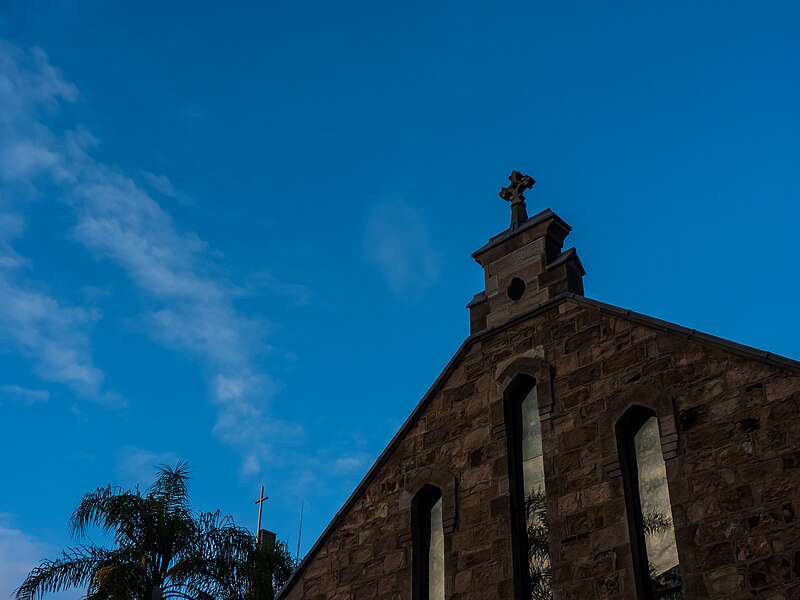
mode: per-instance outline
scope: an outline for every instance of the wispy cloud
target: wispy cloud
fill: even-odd
[[[157,174],[146,171],[140,171],[140,174],[145,183],[158,193],[167,198],[171,198],[179,201],[186,204],[187,201],[184,195],[177,190],[169,178],[162,174]]]
[[[24,232],[24,220],[18,215],[7,211],[0,214],[0,297],[4,298],[0,306],[0,343],[27,357],[38,375],[46,380],[66,385],[82,396],[109,403],[119,403],[120,399],[115,393],[102,391],[103,373],[93,364],[89,331],[99,316],[98,311],[70,305],[50,295],[44,287],[29,279],[30,261],[15,251],[12,241]]]
[[[124,485],[130,487],[139,486],[144,489],[155,480],[157,467],[164,465],[175,466],[181,458],[178,454],[170,451],[158,452],[133,446],[125,446],[120,450],[116,463],[116,470]]]
[[[397,294],[416,296],[423,292],[437,281],[441,269],[441,256],[432,243],[429,227],[420,213],[404,201],[394,200],[378,204],[371,213],[367,223],[364,242],[364,252],[365,260],[380,270],[391,290]]]
[[[348,474],[358,474],[363,473],[372,461],[372,456],[365,453],[357,453],[353,454],[344,454],[335,459],[333,466],[333,470],[337,475]]]
[[[153,338],[168,347],[188,353],[202,360],[208,368],[212,397],[219,411],[214,431],[220,439],[240,449],[243,455],[243,469],[246,473],[257,472],[265,459],[271,458],[271,448],[280,433],[299,429],[268,417],[268,403],[278,388],[269,375],[257,371],[254,356],[267,348],[264,342],[265,323],[238,310],[234,303],[242,291],[217,272],[208,245],[194,233],[179,230],[168,213],[144,190],[118,169],[96,163],[85,153],[81,163],[83,175],[73,189],[71,197],[77,221],[73,236],[99,258],[109,260],[119,266],[150,302],[142,320]]]
[[[37,374],[45,380],[66,384],[82,396],[114,404],[120,401],[113,393],[101,393],[101,384],[105,375],[92,362],[89,336],[87,331],[97,318],[95,312],[83,308],[64,305],[52,297],[37,290],[24,288],[20,283],[0,272],[0,295],[3,299],[0,315],[0,340],[30,359]]]
[[[27,388],[16,385],[2,385],[0,388],[0,404],[5,400],[9,400],[23,403],[21,404],[30,405],[49,401],[50,393],[48,390]]]
[[[247,363],[261,336],[259,323],[242,315],[234,305],[237,290],[216,273],[207,246],[195,233],[179,231],[169,215],[148,193],[137,186],[134,181],[115,169],[95,162],[85,153],[82,158],[83,176],[73,189],[72,200],[77,220],[74,237],[101,258],[107,259],[118,265],[145,295],[156,302],[155,308],[146,312],[146,318],[154,335],[167,345],[189,351],[216,364],[237,370]]]
[[[0,197],[0,298],[0,343],[28,358],[37,374],[46,380],[67,385],[80,395],[104,401],[120,402],[115,394],[102,391],[103,372],[93,363],[89,331],[100,315],[96,311],[73,305],[52,295],[32,274],[32,262],[14,249],[14,242],[25,233],[25,220],[13,206],[12,187],[18,184],[28,186],[33,178],[44,173],[60,181],[66,176],[60,151],[52,148],[55,136],[39,122],[39,116],[53,111],[61,100],[71,101],[77,97],[77,88],[65,81],[40,49],[25,54],[14,46],[0,40],[0,134],[0,183],[4,192]]]
[[[92,152],[97,141],[88,129],[79,125],[66,132],[49,126],[47,116],[53,114],[60,104],[78,99],[77,87],[65,80],[40,49],[27,53],[3,41],[0,45],[0,106],[11,100],[11,117],[0,117],[6,141],[0,142],[0,174],[9,185],[45,176],[58,183],[59,195],[75,217],[71,238],[86,248],[98,259],[115,264],[138,289],[144,301],[141,320],[154,341],[199,359],[206,366],[211,394],[219,413],[214,431],[222,440],[242,450],[245,471],[257,471],[271,452],[269,440],[302,434],[298,427],[278,422],[269,416],[268,404],[278,385],[258,369],[257,356],[266,349],[264,321],[242,313],[235,304],[245,288],[232,284],[217,265],[218,255],[196,233],[180,228],[152,193],[153,187],[162,195],[175,197],[179,194],[165,176],[145,176],[149,187],[140,186],[142,171],[130,172],[95,159]],[[43,376],[97,394],[104,374],[91,364],[88,332],[98,316],[94,311],[66,305],[62,302],[0,279],[0,292],[14,307],[7,320],[17,322],[11,331],[16,347],[39,362],[38,372]],[[15,263],[23,260],[7,247],[2,260]],[[295,290],[277,289],[277,293],[299,293]]]
[[[60,165],[59,156],[48,149],[37,144],[31,140],[23,140],[15,145],[5,148],[0,159],[0,166],[4,178],[11,179],[26,178],[43,171],[51,171]]]
[[[15,527],[12,516],[6,513],[0,513],[0,598],[11,598],[17,587],[21,584],[32,568],[40,564],[43,559],[55,557],[56,549],[33,536]],[[72,590],[47,596],[60,600],[76,600],[84,596],[79,590]]]
[[[15,590],[22,582],[32,568],[38,564],[51,550],[48,546],[10,525],[10,519],[8,515],[0,514],[0,597],[10,598]]]
[[[28,260],[16,252],[13,246],[13,241],[23,234],[24,228],[24,220],[21,215],[8,212],[0,212],[0,268],[11,269],[30,265]]]
[[[262,272],[257,272],[250,274],[244,287],[249,293],[286,298],[292,302],[297,306],[308,306],[314,299],[314,295],[310,289],[306,286],[301,284],[284,282],[277,279],[268,273]]]

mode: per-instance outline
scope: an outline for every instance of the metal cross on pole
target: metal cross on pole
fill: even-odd
[[[509,177],[510,185],[505,187],[500,190],[499,195],[503,199],[511,202],[512,215],[511,220],[511,228],[515,227],[519,225],[527,219],[527,212],[525,202],[524,191],[532,188],[536,181],[530,176],[521,174],[519,171],[514,170]]]
[[[258,535],[261,530],[262,514],[263,504],[269,497],[264,495],[264,487],[262,484],[260,491],[260,495],[259,499],[254,502],[259,505],[258,512],[258,519],[257,530],[256,534]]]

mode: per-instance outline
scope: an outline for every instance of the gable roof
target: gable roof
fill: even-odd
[[[565,301],[571,301],[590,309],[613,316],[623,318],[649,328],[669,333],[761,362],[781,367],[800,374],[800,362],[772,353],[741,344],[629,310],[584,297],[574,293],[569,292],[558,295],[546,303],[519,315],[501,325],[483,330],[466,338],[434,382],[397,432],[314,544],[275,598],[280,600],[298,579],[318,551],[327,540],[396,448],[467,353],[474,343],[491,336],[520,322],[544,312]]]

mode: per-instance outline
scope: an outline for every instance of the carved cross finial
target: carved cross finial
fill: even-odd
[[[501,189],[498,195],[503,199],[511,202],[512,215],[511,220],[511,228],[519,225],[527,219],[527,213],[524,194],[525,190],[531,189],[536,181],[530,176],[521,174],[519,171],[514,170],[509,177],[510,185]]]

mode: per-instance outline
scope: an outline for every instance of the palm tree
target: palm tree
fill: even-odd
[[[159,468],[157,479],[144,495],[138,490],[125,490],[109,486],[85,495],[72,515],[70,523],[73,535],[82,539],[90,527],[97,526],[114,539],[115,547],[111,549],[83,544],[64,550],[60,558],[44,561],[29,574],[16,593],[17,600],[31,600],[44,594],[79,586],[87,586],[86,600],[165,600],[169,599],[202,600],[212,599],[239,600],[251,596],[247,578],[275,570],[275,565],[258,561],[260,552],[253,536],[246,530],[235,525],[230,517],[222,517],[219,512],[199,513],[190,509],[188,490],[189,471],[186,462],[181,462],[174,468],[163,466]]]
[[[246,600],[274,600],[277,593],[286,583],[296,567],[286,544],[275,541],[260,541],[254,548],[248,563],[246,575],[247,583]]]

